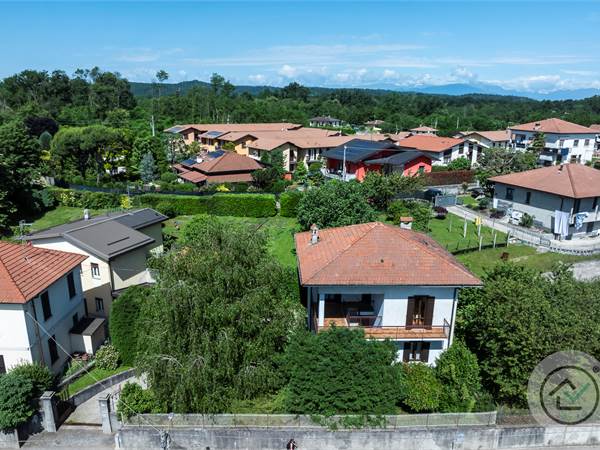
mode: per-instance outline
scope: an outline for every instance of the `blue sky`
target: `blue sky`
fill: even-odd
[[[168,70],[172,82],[197,79],[207,80],[212,72],[218,72],[236,84],[260,84],[283,85],[295,80],[310,85],[333,86],[416,86],[452,83],[488,82],[510,89],[541,92],[584,87],[600,87],[600,3],[595,1],[579,2],[538,1],[524,2],[473,1],[469,2],[308,2],[150,2],[89,2],[0,3],[0,15],[3,19],[0,29],[0,78],[25,69],[63,69],[69,73],[80,67],[89,68],[96,65],[106,70],[117,70],[132,81],[151,81],[158,68]]]

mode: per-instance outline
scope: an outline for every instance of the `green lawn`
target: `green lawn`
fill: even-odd
[[[463,237],[464,227],[464,219],[453,214],[449,214],[443,219],[432,218],[429,223],[429,235],[437,241],[449,251],[453,253],[461,250],[478,248],[480,239],[477,232],[477,228],[473,222],[467,220],[467,229]],[[484,246],[493,244],[494,234],[494,230],[485,226],[481,226],[482,245]],[[501,232],[495,232],[496,236],[496,243],[499,244],[506,242],[506,235]]]
[[[59,225],[83,218],[83,209],[74,207],[58,206],[56,209],[48,211],[41,217],[33,222],[29,230],[30,231],[37,231]],[[90,214],[93,215],[101,214],[105,212],[104,210],[90,210]]]
[[[128,366],[120,366],[114,370],[109,370],[97,368],[94,368],[90,371],[76,380],[67,387],[68,391],[68,395],[70,396],[92,385],[97,382],[122,372],[131,368]]]
[[[462,205],[466,206],[471,205],[478,205],[478,202],[474,198],[469,195],[462,195],[457,197],[462,200]]]

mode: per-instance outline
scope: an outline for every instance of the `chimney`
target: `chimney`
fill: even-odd
[[[85,208],[87,209],[84,209],[84,217],[83,215],[84,220],[89,220],[90,218],[90,214],[89,209]]]
[[[314,245],[318,243],[319,239],[319,229],[317,225],[316,224],[312,224],[310,228],[312,234],[311,235],[311,245]]]

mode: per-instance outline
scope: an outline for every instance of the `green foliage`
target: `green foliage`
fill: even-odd
[[[216,194],[210,197],[208,208],[210,214],[225,216],[254,217],[269,217],[277,214],[275,197],[270,194],[238,194],[234,195],[226,194]]]
[[[229,151],[235,151],[235,143],[231,142],[225,142],[222,146],[223,149]]]
[[[417,191],[421,189],[423,185],[421,177],[413,177],[403,176],[399,174],[383,175],[377,172],[369,171],[361,184],[364,195],[372,206],[380,210],[386,210],[394,197],[401,193],[409,193]]]
[[[142,286],[131,286],[114,301],[111,308],[109,325],[111,340],[118,353],[123,364],[134,366],[137,353],[139,330],[139,319],[141,304],[147,295],[147,288]]]
[[[449,171],[458,170],[468,170],[471,168],[471,164],[469,160],[465,157],[460,157],[450,162],[447,167]]]
[[[165,145],[160,138],[151,136],[137,136],[133,142],[131,153],[131,156],[128,169],[134,173],[138,173],[142,179],[143,170],[142,162],[148,153],[151,154],[155,168],[152,173],[158,172],[162,174],[167,173],[172,173],[170,170],[167,159]]]
[[[482,395],[482,388],[479,367],[476,356],[460,341],[454,341],[450,348],[444,351],[436,361],[435,374],[442,387],[442,391],[440,401],[440,410],[443,412],[469,412],[474,410],[478,401]]]
[[[427,232],[432,215],[432,211],[431,204],[427,202],[412,200],[395,200],[390,205],[387,212],[388,218],[398,225],[400,222],[401,217],[412,217],[413,221],[412,230],[421,231]]]
[[[51,389],[54,384],[54,376],[48,368],[38,363],[32,363],[24,362],[15,366],[11,369],[11,373],[16,376],[28,380],[32,383],[33,387],[32,395],[35,397],[39,397],[43,392]]]
[[[533,226],[534,216],[531,215],[527,213],[524,213],[520,221],[520,225],[527,228],[531,228]]]
[[[481,156],[478,161],[477,177],[482,185],[490,188],[488,181],[487,183],[488,178],[499,175],[516,172],[519,172],[536,168],[538,156],[531,152],[515,151],[511,149],[496,147],[484,148]]]
[[[214,413],[228,411],[233,400],[251,399],[274,392],[282,387],[285,378],[279,363],[279,356],[295,331],[302,327],[303,315],[299,301],[295,271],[281,266],[268,252],[266,234],[254,227],[240,226],[213,216],[196,217],[184,232],[184,248],[150,262],[157,275],[157,283],[150,290],[142,307],[140,329],[144,329],[144,338],[138,354],[138,369],[148,375],[149,383],[160,404],[170,411]]]
[[[596,356],[600,356],[600,330],[596,325],[600,319],[600,282],[587,283],[575,281],[569,269],[565,265],[556,266],[549,276],[542,275],[537,270],[510,263],[500,263],[483,277],[484,284],[482,289],[466,289],[460,293],[457,323],[457,330],[464,338],[467,345],[478,357],[484,387],[500,402],[522,407],[526,405],[526,391],[528,379],[535,365],[548,355],[560,350],[580,350]]]
[[[149,183],[155,180],[156,176],[156,166],[151,152],[147,152],[142,158],[140,162],[139,171],[141,180],[145,183]]]
[[[144,194],[134,197],[134,206],[138,207],[142,206],[157,209],[159,204],[170,204],[171,208],[174,208],[175,214],[173,215],[191,215],[207,213],[208,209],[209,197],[207,196],[178,195],[156,194]]]
[[[319,161],[311,163],[309,166],[307,178],[310,185],[316,186],[320,186],[324,181],[324,176],[321,171],[322,165],[323,164]]]
[[[35,388],[32,382],[28,379],[9,372],[8,374],[0,376],[0,430],[7,431],[13,429],[26,422],[32,416],[35,411],[33,401]]]
[[[377,214],[364,197],[360,184],[354,181],[344,182],[334,180],[326,183],[324,185],[307,190],[301,199],[297,207],[298,215],[298,221],[303,229],[307,230],[315,222],[320,228],[343,226],[374,221]]]
[[[434,369],[423,363],[410,363],[403,366],[403,376],[401,380],[402,403],[410,410],[417,413],[433,412],[438,410],[442,396],[442,385],[435,375]]]
[[[331,415],[336,414],[391,414],[395,412],[399,389],[397,369],[394,364],[397,349],[392,343],[365,339],[363,331],[344,328],[334,328],[325,332],[316,334],[304,333],[293,340],[286,351],[287,372],[290,378],[285,400],[287,409],[290,413]]]
[[[118,194],[99,192],[84,191],[53,188],[49,191],[51,191],[58,204],[63,206],[93,209],[107,209],[120,207],[121,203],[121,196]]]
[[[302,184],[306,182],[307,181],[308,171],[306,166],[304,162],[303,161],[299,161],[295,170],[293,174],[293,179],[298,183]]]
[[[160,177],[160,181],[166,183],[172,183],[176,181],[177,180],[177,176],[175,173],[171,172],[163,172]]]
[[[95,355],[95,367],[99,369],[110,370],[116,370],[119,366],[120,356],[118,351],[114,345],[108,344],[103,344],[97,351]]]
[[[299,191],[287,191],[282,193],[280,197],[280,215],[283,217],[297,217],[297,208],[300,201],[302,197],[303,193]]]
[[[137,414],[154,413],[158,413],[162,412],[153,391],[149,389],[143,389],[138,383],[128,382],[122,387],[117,405],[117,413],[119,416],[120,420],[127,419]]]

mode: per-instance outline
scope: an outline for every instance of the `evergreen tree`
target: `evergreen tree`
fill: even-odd
[[[154,159],[151,152],[147,152],[143,157],[140,163],[139,169],[140,175],[141,180],[145,183],[149,183],[156,179],[156,167]]]

